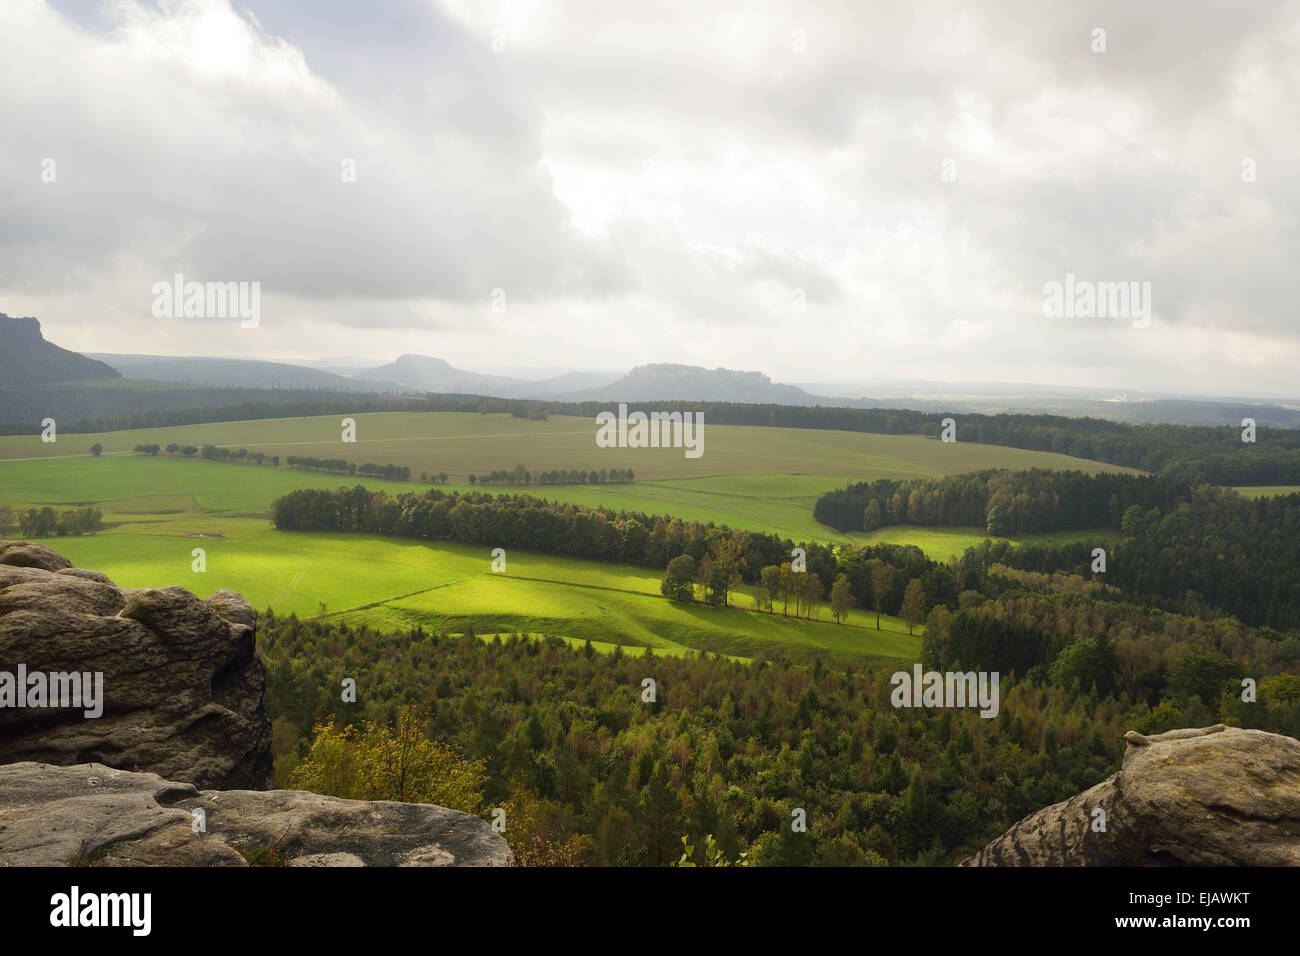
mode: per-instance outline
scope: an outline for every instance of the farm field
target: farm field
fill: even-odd
[[[920,436],[895,436],[842,431],[706,424],[702,458],[688,459],[681,448],[597,448],[592,419],[556,415],[545,421],[529,421],[502,414],[485,415],[449,412],[356,414],[356,444],[341,443],[340,417],[288,418],[128,430],[95,434],[63,434],[55,443],[43,443],[38,436],[0,436],[0,463],[30,458],[66,457],[87,454],[91,445],[99,442],[107,455],[129,453],[136,444],[210,444],[270,453],[407,465],[414,471],[447,472],[453,482],[466,482],[469,474],[509,468],[520,462],[533,471],[558,469],[633,468],[639,479],[692,478],[721,475],[746,475],[911,477],[965,472],[989,468],[1070,468],[1087,472],[1132,470],[1057,454],[970,443],[946,443]]]
[[[65,436],[52,445],[30,436],[0,438],[0,503],[11,507],[97,505],[108,529],[95,536],[55,538],[47,542],[80,566],[102,570],[124,587],[182,584],[204,597],[224,587],[241,592],[257,607],[304,616],[321,612],[387,629],[418,626],[449,631],[554,633],[574,640],[649,646],[664,654],[703,649],[744,658],[776,644],[797,652],[821,648],[834,655],[862,659],[913,658],[919,637],[891,618],[880,632],[864,627],[866,612],[854,611],[849,626],[834,625],[825,607],[818,621],[670,603],[658,594],[661,571],[517,552],[509,555],[507,575],[490,574],[487,553],[467,546],[355,535],[291,534],[271,530],[268,517],[273,499],[298,488],[361,484],[393,494],[423,490],[423,485],[251,464],[132,454],[134,444],[174,442],[411,465],[414,470],[447,471],[453,478],[490,467],[583,467],[625,460],[642,478],[626,484],[478,488],[493,494],[530,493],[553,500],[675,516],[807,540],[912,544],[941,561],[984,539],[982,529],[898,526],[844,536],[814,522],[811,515],[817,496],[852,480],[937,474],[998,466],[1098,469],[1097,463],[992,446],[943,444],[924,438],[805,430],[710,426],[704,459],[687,460],[675,449],[596,449],[590,421],[569,418],[542,422],[455,413],[381,413],[359,416],[356,448],[338,442],[338,419],[282,419]],[[206,573],[190,570],[196,546],[206,551]],[[85,453],[96,440],[106,449],[99,459]],[[752,598],[743,592],[735,603],[748,609]]]
[[[1300,486],[1292,485],[1288,486],[1238,486],[1233,489],[1245,498],[1256,498],[1300,493]]]

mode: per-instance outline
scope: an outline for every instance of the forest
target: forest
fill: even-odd
[[[957,862],[1028,813],[1088,788],[1118,768],[1126,729],[1147,733],[1220,721],[1295,735],[1300,728],[1300,640],[1276,641],[1231,622],[1206,622],[1129,605],[1097,604],[1080,595],[1006,587],[999,598],[968,594],[961,611],[932,610],[924,651],[926,667],[1003,668],[1001,716],[987,721],[971,709],[893,708],[888,669],[798,665],[782,654],[744,664],[709,656],[663,657],[644,652],[602,654],[552,638],[449,636],[415,630],[390,634],[323,620],[262,616],[257,641],[268,670],[266,706],[272,721],[277,785],[372,797],[391,792],[362,789],[337,767],[340,742],[348,729],[366,727],[365,737],[418,720],[419,740],[436,742],[443,800],[486,817],[497,806],[506,811],[505,837],[525,865],[667,865],[678,861],[686,835],[702,865],[707,834],[730,862],[745,854],[756,865],[943,865]],[[356,703],[340,702],[342,678],[358,680]],[[800,808],[808,818],[807,833],[795,833],[788,822]],[[1258,696],[1242,700],[1242,675],[1258,680]],[[657,682],[653,703],[641,695],[646,676]]]
[[[1300,628],[1300,494],[1246,499],[1227,489],[1201,485],[1187,498],[1166,507],[1133,505],[1121,517],[1122,539],[1108,547],[1106,572],[1099,578],[1148,604],[1208,616],[1228,614],[1250,624],[1281,630]],[[967,552],[960,565],[965,580],[978,579],[995,561],[1024,571],[1086,573],[1098,542],[1030,543],[1013,548],[1004,542],[987,542]]]
[[[1029,812],[1084,790],[1117,770],[1126,729],[1148,733],[1217,723],[1300,735],[1299,495],[1246,500],[1231,490],[1148,476],[989,472],[934,480],[864,483],[834,494],[845,511],[906,507],[906,516],[961,521],[1002,501],[1010,528],[1115,527],[1104,574],[1092,571],[1094,542],[1024,544],[991,539],[942,564],[914,547],[846,544],[835,548],[673,518],[548,502],[531,496],[431,490],[392,497],[363,487],[295,490],[273,505],[275,527],[288,531],[329,530],[429,537],[633,563],[664,569],[664,596],[725,606],[740,583],[752,584],[756,608],[785,612],[847,587],[855,605],[925,622],[919,660],[927,670],[999,672],[1002,698],[999,718],[985,721],[974,710],[891,707],[890,667],[860,665],[822,651],[766,653],[747,664],[704,654],[677,658],[620,646],[608,655],[552,638],[431,634],[419,628],[391,635],[328,620],[264,615],[259,632],[279,785],[363,795],[392,794],[356,768],[382,764],[397,732],[425,741],[450,790],[424,789],[484,817],[499,807],[514,824],[504,833],[523,865],[676,865],[686,837],[690,862],[771,865],[948,865],[959,861]],[[341,703],[338,690],[344,676],[358,680],[357,703]],[[805,548],[807,574],[790,574],[794,549]],[[658,695],[648,704],[640,694],[644,678],[655,680]],[[788,825],[801,810],[810,822],[804,834]]]
[[[895,524],[942,526],[979,526],[992,536],[1100,528],[1120,528],[1122,516],[1132,506],[1167,508],[1191,495],[1188,483],[1159,477],[1035,469],[1026,471],[990,470],[942,477],[906,480],[883,479],[852,484],[821,496],[814,506],[814,519],[841,531],[869,531]]]
[[[855,484],[822,496],[814,508],[817,519],[843,530],[870,530],[887,524],[982,525],[991,536],[1098,528],[1120,531],[1119,541],[1033,542],[1017,545],[995,540],[968,551],[957,565],[958,578],[969,588],[993,562],[1032,572],[1088,575],[1098,546],[1106,551],[1106,570],[1097,579],[1154,605],[1204,614],[1227,613],[1249,624],[1284,629],[1300,627],[1300,494],[1246,498],[1231,490],[1158,477],[1033,470],[1026,472],[993,471],[900,482],[887,479]]]

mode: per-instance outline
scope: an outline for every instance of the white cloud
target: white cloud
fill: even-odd
[[[1300,111],[1300,19],[1292,5],[979,4],[753,3],[721,9],[684,0],[660,4],[398,0],[365,13],[331,0],[306,8],[276,0],[116,3],[80,23],[35,0],[9,0],[0,47],[0,107],[8,129],[0,158],[0,311],[41,316],[52,339],[81,350],[254,351],[269,356],[422,351],[471,365],[486,352],[502,364],[625,366],[658,359],[762,369],[783,379],[861,378],[864,374],[1197,389],[1208,384],[1286,392],[1300,335],[1292,319],[1300,131],[1284,120]],[[148,316],[149,285],[179,270],[198,278],[261,280],[264,322],[256,340]],[[1151,281],[1158,320],[1145,331],[1042,320],[1041,285],[1068,272],[1094,279]],[[58,159],[58,184],[40,183],[41,158]],[[1088,49],[1094,25],[1107,27],[1107,53]],[[506,314],[487,309],[494,287],[508,290]],[[1242,157],[1256,159],[1259,181],[1241,183]],[[357,159],[357,183],[339,181],[343,158]],[[491,51],[495,29],[505,30],[506,51]],[[806,309],[790,308],[794,289],[804,289]],[[956,181],[941,178],[943,160],[952,159]]]

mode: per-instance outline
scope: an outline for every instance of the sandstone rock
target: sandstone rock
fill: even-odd
[[[1125,865],[1300,866],[1300,741],[1276,734],[1220,726],[1179,730],[1148,737],[1130,731],[1126,736],[1128,747],[1120,771],[1084,793],[1028,816],[961,865],[965,866],[1027,865],[1032,866]],[[1105,832],[1093,830],[1094,810],[1105,811]]]
[[[50,571],[56,571],[71,568],[71,562],[48,547],[37,543],[21,541],[0,541],[0,565],[37,568]]]
[[[434,805],[344,800],[303,791],[199,790],[190,784],[167,780],[155,774],[127,772],[92,763],[64,767],[25,762],[0,766],[0,865],[246,866],[249,856],[292,866],[504,866],[514,861],[505,841],[480,818]],[[204,810],[206,832],[194,832],[195,808]]]
[[[0,708],[0,763],[30,761],[62,765],[94,762],[124,769],[139,769],[204,787],[263,788],[271,783],[270,724],[262,705],[265,671],[255,652],[255,614],[240,595],[220,591],[205,602],[183,588],[122,590],[101,573],[70,568],[66,559],[40,544],[0,541],[0,671],[15,673],[20,662],[28,672],[103,672],[103,714],[89,719],[80,708]]]

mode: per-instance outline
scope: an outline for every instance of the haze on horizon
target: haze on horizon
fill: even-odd
[[[899,379],[1026,382],[1209,394],[1292,394],[1300,353],[1295,307],[1300,144],[1300,8],[1293,4],[986,3],[606,3],[395,0],[376,10],[333,0],[303,5],[284,0],[0,1],[0,116],[0,313],[38,316],[48,339],[75,351],[234,356],[289,361],[312,357],[433,354],[461,367],[625,368],[660,361],[763,371],[783,383]],[[249,330],[228,319],[155,318],[151,286],[178,273],[195,280],[261,282],[261,326]],[[1069,275],[1096,282],[1150,282],[1153,321],[1044,317],[1044,284]]]

